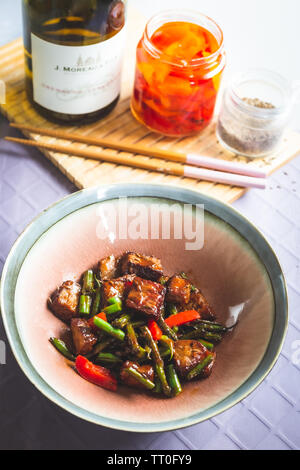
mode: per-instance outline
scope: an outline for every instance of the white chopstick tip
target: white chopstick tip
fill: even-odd
[[[259,178],[266,178],[267,174],[265,170],[260,168],[255,167],[251,165],[244,163],[237,162],[233,160],[226,160],[207,156],[203,156],[195,153],[187,154],[186,163],[190,165],[194,165],[199,167],[203,167],[215,170],[233,173],[248,176]]]
[[[262,189],[266,189],[266,179],[243,175],[201,168],[186,165],[184,169],[184,176],[201,180],[209,181],[243,187]]]

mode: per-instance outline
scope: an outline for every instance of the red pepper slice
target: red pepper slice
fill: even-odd
[[[160,340],[163,334],[160,328],[157,323],[153,320],[149,320],[148,325],[148,327],[151,333],[154,340],[156,341]]]
[[[131,288],[133,284],[133,280],[127,280],[125,283],[125,288],[126,290]]]
[[[187,323],[200,318],[200,313],[195,310],[190,310],[186,311],[183,311],[169,317],[165,320],[165,321],[169,327],[179,326],[183,324]]]
[[[109,370],[101,366],[94,364],[86,358],[82,356],[77,356],[76,361],[76,368],[81,377],[90,382],[96,385],[109,390],[113,391],[117,391],[117,381],[115,377],[114,377]]]
[[[95,332],[99,331],[99,329],[94,323],[94,317],[93,317],[88,320],[89,327]],[[105,321],[107,321],[107,317],[105,313],[106,312],[101,312],[95,316],[102,319]]]

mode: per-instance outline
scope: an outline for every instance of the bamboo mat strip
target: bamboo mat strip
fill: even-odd
[[[194,152],[217,158],[230,159],[265,168],[271,173],[289,161],[300,152],[300,134],[291,131],[287,132],[283,147],[278,155],[258,160],[251,160],[233,155],[222,148],[217,142],[214,123],[198,136],[174,139],[168,138],[151,132],[137,122],[131,114],[129,106],[129,98],[133,79],[135,50],[137,42],[144,28],[145,20],[137,15],[136,11],[131,11],[129,17],[129,35],[127,39],[127,54],[125,58],[126,67],[124,72],[122,92],[120,101],[111,114],[101,121],[86,126],[64,126],[64,130],[71,133],[75,132],[86,136],[103,137],[132,144],[136,143],[148,147]],[[103,183],[153,183],[171,185],[192,189],[218,198],[230,204],[244,193],[246,189],[226,185],[180,177],[134,168],[67,155],[47,150],[42,150],[46,157],[80,189]],[[0,110],[9,120],[20,124],[29,123],[37,127],[59,128],[59,126],[48,121],[37,113],[28,100],[24,88],[24,66],[22,40],[18,39],[0,48],[0,79],[5,81],[7,90],[6,99],[6,104],[0,106]],[[24,132],[25,135],[38,141],[52,143],[67,143],[66,141],[44,136],[40,136]],[[77,143],[72,143],[80,149],[86,148],[87,144]],[[117,155],[119,151],[111,150],[111,155]],[[148,160],[152,157],[136,156]],[[122,155],[129,155],[122,151]],[[168,166],[168,161],[163,163]]]

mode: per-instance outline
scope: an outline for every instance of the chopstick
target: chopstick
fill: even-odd
[[[166,174],[193,178],[199,180],[204,180],[228,184],[237,186],[258,188],[262,189],[266,187],[265,179],[230,173],[200,168],[175,162],[166,161],[163,166],[160,160],[137,155],[132,156],[122,152],[113,155],[108,149],[100,149],[96,151],[88,148],[84,149],[79,149],[73,146],[69,143],[65,145],[61,144],[45,143],[36,141],[11,137],[5,137],[6,140],[22,144],[26,146],[36,147],[80,157],[104,161],[116,164],[126,165],[132,167],[159,172]]]
[[[152,147],[146,148],[143,146],[135,144],[126,144],[122,142],[114,142],[108,139],[87,137],[58,130],[34,127],[29,125],[11,123],[10,125],[15,128],[36,134],[48,136],[70,141],[83,143],[95,146],[99,146],[140,155],[145,155],[175,162],[222,171],[261,178],[265,178],[267,175],[265,170],[253,167],[247,164],[220,159],[199,155],[195,153],[184,153],[171,150],[156,149]]]

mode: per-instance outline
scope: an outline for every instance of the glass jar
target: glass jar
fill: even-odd
[[[159,13],[148,22],[143,36],[138,44],[135,83],[131,103],[131,108],[134,116],[151,130],[170,136],[177,137],[191,135],[199,132],[208,125],[212,119],[220,83],[226,60],[223,44],[223,33],[217,24],[211,19],[199,13],[187,11],[176,10]]]
[[[285,78],[274,72],[262,69],[251,69],[235,78],[226,89],[223,95],[221,107],[217,125],[217,136],[221,144],[231,152],[253,158],[266,156],[279,149],[291,109],[293,92],[291,85]]]

